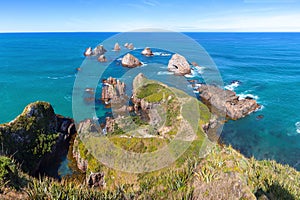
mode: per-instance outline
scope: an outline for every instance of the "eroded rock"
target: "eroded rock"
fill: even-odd
[[[168,66],[168,70],[175,73],[177,75],[182,75],[189,74],[191,73],[191,69],[189,64],[187,60],[182,56],[178,54],[174,54],[170,60],[169,61]]]
[[[128,53],[128,54],[125,55],[122,59],[122,66],[132,68],[139,66],[143,65],[142,64],[137,58],[132,55]]]
[[[203,102],[210,106],[211,106],[216,109],[216,111],[220,113],[221,115],[225,113],[228,118],[235,120],[242,118],[260,108],[260,104],[257,104],[256,100],[247,98],[245,99],[241,99],[237,96],[235,92],[228,90],[224,90],[216,86],[202,84],[198,89],[201,98]]]

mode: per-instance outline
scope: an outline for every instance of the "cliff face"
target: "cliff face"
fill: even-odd
[[[46,163],[51,163],[57,153],[61,151],[62,145],[69,141],[70,137],[75,131],[75,127],[72,119],[67,118],[55,114],[51,105],[46,102],[36,102],[28,105],[21,114],[12,121],[6,124],[0,125],[0,143],[3,144],[3,150],[6,154],[11,155],[19,162],[22,163],[22,168],[31,174],[35,174],[39,170],[40,166]]]

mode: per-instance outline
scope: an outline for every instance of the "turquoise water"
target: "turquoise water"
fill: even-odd
[[[240,95],[252,95],[264,108],[243,119],[236,121],[230,121],[225,125],[222,135],[223,141],[238,149],[247,156],[254,156],[259,159],[274,159],[282,163],[286,163],[300,170],[300,129],[300,106],[300,33],[186,33],[201,44],[208,52],[220,70],[224,83]],[[111,33],[29,33],[27,34],[0,34],[0,84],[1,90],[0,123],[8,122],[16,117],[28,103],[39,100],[48,101],[53,105],[56,113],[72,117],[72,106],[71,102],[73,85],[76,75],[76,70],[81,64],[84,59],[83,52],[86,47],[95,45],[115,34]],[[160,63],[167,64],[167,57],[157,57]],[[264,115],[263,119],[258,120],[257,115]],[[238,80],[240,84],[231,84],[231,82]],[[97,109],[104,112],[102,105]],[[196,76],[195,79],[201,78]]]

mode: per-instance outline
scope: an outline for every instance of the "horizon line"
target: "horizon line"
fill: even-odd
[[[0,34],[14,34],[21,33],[19,34],[26,33],[124,33],[128,32],[145,33],[152,32],[150,31],[127,31],[6,31],[0,31]],[[171,32],[186,33],[300,33],[300,31],[152,31],[158,33],[160,32],[163,33]]]

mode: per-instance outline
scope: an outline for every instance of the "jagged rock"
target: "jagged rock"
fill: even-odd
[[[90,47],[86,48],[86,49],[84,53],[84,56],[90,56],[94,53],[93,52],[91,47]]]
[[[88,176],[86,180],[89,187],[94,188],[100,187],[101,188],[105,187],[105,183],[104,174],[103,172],[92,173],[91,171],[91,174]]]
[[[111,117],[106,117],[106,127],[105,125],[106,131],[107,133],[111,133],[114,132],[115,120]]]
[[[152,50],[148,47],[147,47],[140,53],[146,56],[153,56],[153,54]]]
[[[121,49],[119,43],[115,43],[114,47],[114,51],[120,51]]]
[[[125,87],[126,87],[124,82],[121,82],[121,81],[111,77],[107,78],[109,79],[103,81],[102,90],[102,92],[101,99],[107,103],[109,100],[114,99],[116,100],[118,98],[125,95]]]
[[[170,60],[169,61],[168,66],[168,70],[175,73],[175,74],[179,75],[183,75],[191,73],[191,69],[189,64],[186,59],[182,56],[178,54],[174,54]]]
[[[98,57],[98,61],[101,62],[107,62],[107,60],[105,56],[106,55],[101,55]]]
[[[126,48],[130,49],[131,50],[135,49],[134,48],[134,47],[133,43],[129,43],[131,44],[128,44]]]
[[[78,169],[82,171],[82,172],[86,172],[87,170],[88,165],[88,161],[82,158],[79,151],[78,146],[78,141],[77,136],[74,141],[73,146],[72,154],[74,159],[76,160],[76,162]]]
[[[260,107],[254,99],[239,99],[235,92],[228,90],[224,90],[218,87],[210,85],[206,85],[202,84],[198,89],[201,98],[203,102],[210,106],[210,105],[214,108],[216,108],[216,111],[222,114],[224,114],[231,119],[236,120],[242,118],[258,109]]]
[[[108,51],[103,47],[105,46],[102,45],[98,45],[95,49],[94,47],[93,54],[94,55],[102,55],[106,52]]]
[[[122,58],[122,62],[121,62],[123,66],[127,67],[132,68],[139,66],[143,65],[142,64],[137,58],[132,55],[128,53],[129,54],[127,54]]]
[[[125,47],[127,48],[129,44],[127,43],[125,43],[124,46]]]

